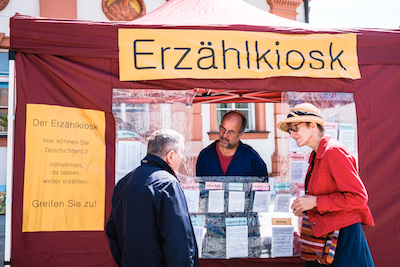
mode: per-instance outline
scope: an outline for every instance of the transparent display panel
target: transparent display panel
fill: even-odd
[[[349,93],[321,93],[299,92],[286,92],[282,94],[282,111],[283,115],[277,121],[283,120],[293,107],[302,103],[311,103],[321,110],[321,114],[325,121],[324,128],[326,133],[346,146],[354,157],[358,160],[357,135],[357,122],[355,106],[353,94]],[[280,157],[282,169],[280,177],[276,178],[280,181],[285,181],[298,184],[304,183],[304,181],[308,167],[309,156],[312,150],[309,146],[298,147],[294,139],[290,138],[290,134],[277,130],[278,144],[278,153]]]
[[[294,239],[298,244],[298,224],[297,219],[291,212],[289,207],[296,194],[296,188],[286,184],[275,183],[273,178],[268,179],[257,177],[225,176],[212,176],[208,177],[196,177],[188,183],[181,183],[185,193],[192,190],[191,196],[184,194],[192,198],[198,193],[198,206],[195,212],[190,212],[194,227],[203,229],[197,239],[201,258],[268,258],[287,254],[290,250],[289,256],[299,255],[299,246],[295,244]],[[276,245],[274,250],[275,256],[272,252],[274,240]],[[188,202],[194,204],[190,198]]]
[[[116,182],[134,169],[140,165],[141,159],[145,157],[147,153],[147,141],[150,135],[155,131],[159,129],[172,129],[177,131],[185,137],[185,145],[184,158],[180,169],[178,175],[184,178],[187,176],[193,176],[193,161],[192,146],[190,140],[192,140],[193,121],[192,108],[191,104],[194,96],[194,92],[185,90],[163,90],[113,89],[113,114],[115,119],[116,133]]]

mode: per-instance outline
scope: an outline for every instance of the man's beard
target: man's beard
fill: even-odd
[[[230,149],[234,148],[236,144],[234,144],[230,143],[230,141],[226,139],[222,138],[220,138],[220,145],[225,148]],[[223,143],[221,142],[222,140],[226,142],[228,143]]]

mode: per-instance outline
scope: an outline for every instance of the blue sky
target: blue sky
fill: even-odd
[[[400,0],[313,0],[308,4],[311,8],[309,20],[310,20],[310,24],[316,27],[338,27],[351,28],[355,27],[370,28],[384,28],[399,29],[400,25]]]

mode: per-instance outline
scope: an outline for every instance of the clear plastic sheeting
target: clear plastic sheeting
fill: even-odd
[[[321,110],[321,114],[325,121],[324,128],[326,133],[346,146],[356,159],[358,158],[357,139],[357,122],[355,106],[353,94],[349,93],[326,93],[294,92],[286,92],[282,94],[282,114],[278,121],[283,120],[293,107],[298,104],[305,103],[311,103]],[[280,180],[285,181],[300,182],[304,183],[305,173],[308,167],[308,159],[311,152],[311,148],[307,146],[297,147],[296,142],[290,138],[289,134],[278,130],[277,132],[278,142],[278,153],[282,162],[282,167]],[[302,170],[300,164],[295,162],[304,160],[307,164]],[[302,179],[299,181],[301,175]]]
[[[116,129],[116,182],[139,165],[141,160],[147,153],[147,141],[149,136],[155,131],[159,129],[172,129],[177,131],[185,137],[185,145],[184,158],[179,171],[178,176],[193,176],[193,159],[191,142],[192,138],[193,123],[192,108],[191,104],[194,97],[194,92],[186,90],[162,90],[114,89],[112,106]]]
[[[268,180],[258,177],[224,176],[212,176],[208,177],[197,177],[189,182],[181,184],[185,193],[192,222],[195,232],[201,258],[266,258],[299,255],[299,246],[295,247],[293,240],[298,239],[296,218],[290,211],[290,201],[292,197],[290,184],[276,184],[273,178]]]
[[[277,118],[279,122],[285,119],[291,108],[298,104],[305,103],[311,103],[321,110],[321,114],[325,121],[324,127],[325,133],[344,144],[357,159],[357,127],[355,105],[352,93],[320,93],[298,92],[286,92],[282,94],[282,116]],[[295,198],[304,194],[304,180],[309,166],[308,161],[312,150],[309,146],[298,147],[295,141],[288,134],[278,130],[277,133],[279,159],[281,163],[281,169],[280,176],[274,178],[276,183],[287,184],[290,186],[291,204]],[[296,217],[294,227],[299,236],[301,226],[302,218]],[[292,245],[301,249],[301,244],[296,234]]]

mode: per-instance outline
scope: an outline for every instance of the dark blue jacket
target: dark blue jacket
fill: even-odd
[[[109,239],[111,252],[118,266],[159,267],[167,266],[176,267],[185,267],[198,266],[198,255],[195,237],[189,215],[184,193],[173,171],[167,163],[157,156],[147,155],[142,161],[141,165],[118,182],[114,190],[112,201],[112,210],[106,228],[106,233]]]
[[[244,144],[240,141],[238,148],[232,159],[231,163],[229,165],[225,174],[223,173],[216,149],[218,141],[216,141],[201,151],[198,157],[196,165],[196,176],[249,176],[268,177],[268,173],[266,165],[260,156],[251,146]]]

